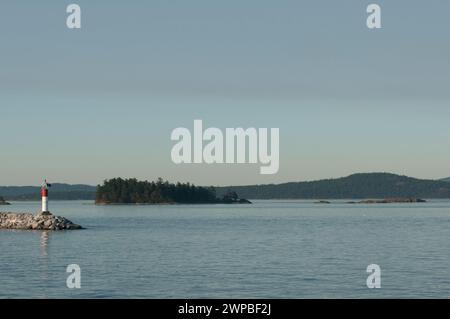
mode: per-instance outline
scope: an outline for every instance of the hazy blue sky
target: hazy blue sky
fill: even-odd
[[[450,177],[450,4],[448,0],[412,1],[313,0],[305,1],[232,0],[70,1],[43,1],[1,0],[0,5],[0,185],[39,184],[44,176],[53,181],[96,184],[107,178],[118,176],[153,179],[159,176],[174,181],[190,181],[200,184],[236,184],[269,183],[343,176],[356,172],[386,171],[425,178]],[[259,175],[259,165],[174,165],[170,158],[170,132],[177,127],[192,127],[194,119],[203,119],[204,125],[219,127],[279,127],[281,137],[280,170],[277,175]],[[371,32],[366,26],[366,6],[371,3],[381,4],[383,29]],[[66,5],[76,3],[82,7],[82,30],[66,29]]]

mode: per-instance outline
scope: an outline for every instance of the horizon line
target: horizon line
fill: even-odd
[[[420,180],[441,181],[450,178],[450,177],[434,178],[420,178],[402,174],[389,172],[358,172],[347,175],[336,177],[332,177],[316,179],[306,180],[288,181],[276,183],[266,183],[262,184],[258,183],[251,184],[233,185],[200,185],[187,181],[170,181],[166,179],[162,178],[164,181],[168,181],[172,183],[190,183],[198,186],[207,187],[239,187],[250,186],[273,185],[279,185],[292,183],[315,182],[323,181],[340,179],[349,177],[355,175],[385,174],[390,175],[394,175],[402,177],[406,177]],[[53,185],[57,184],[61,185],[78,186],[83,186],[96,187],[102,184],[91,185],[93,184],[77,183],[63,182],[57,181],[59,182],[52,182]],[[111,177],[113,178],[104,179],[104,181],[116,178],[129,179],[135,178],[139,181],[155,181],[158,179],[152,180],[144,179],[140,179],[136,177]],[[0,187],[41,187],[41,185],[0,185]]]

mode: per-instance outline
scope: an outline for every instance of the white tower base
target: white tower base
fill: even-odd
[[[48,209],[48,197],[42,197],[42,212],[46,212],[50,211]]]

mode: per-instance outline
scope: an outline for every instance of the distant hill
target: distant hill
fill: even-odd
[[[400,197],[427,198],[450,198],[450,183],[445,181],[427,180],[423,180],[409,177],[386,173],[360,173],[341,178],[306,182],[294,182],[275,185],[274,184],[245,186],[215,187],[218,196],[228,191],[234,191],[244,198],[255,199],[365,199],[372,198],[376,199]]]
[[[425,198],[450,198],[450,178],[439,180],[425,180],[385,173],[362,173],[351,175],[347,177],[307,182],[294,182],[279,184],[219,187],[215,187],[217,196],[223,196],[229,191],[235,191],[241,198],[256,199],[379,199],[399,197]],[[50,200],[95,200],[97,187],[88,185],[75,185],[55,183],[50,190]],[[32,186],[8,187],[0,186],[0,194],[6,201],[29,200],[40,200],[40,187]]]
[[[84,185],[72,185],[68,184],[54,183],[50,189],[50,195],[52,200],[94,200],[95,198],[96,186]],[[7,200],[11,201],[18,200],[40,200],[41,195],[40,192],[40,186],[0,186],[0,196],[3,196]]]

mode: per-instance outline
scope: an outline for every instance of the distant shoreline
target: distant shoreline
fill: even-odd
[[[450,199],[450,179],[433,180],[419,179],[387,173],[360,173],[341,178],[320,180],[308,182],[290,182],[278,184],[249,185],[245,186],[220,186],[214,187],[218,198],[230,191],[236,192],[240,197],[255,200],[350,200],[381,199],[394,197],[401,198]],[[88,185],[75,185],[52,183],[51,201],[82,200],[96,200],[97,187]],[[4,187],[0,186],[0,196],[4,197],[6,201],[40,201],[40,187],[30,186],[24,186]]]
[[[386,199],[378,198],[345,198],[341,199],[329,198],[272,198],[266,199],[250,198],[249,201],[253,203],[255,201],[298,201],[311,202],[317,204],[327,204],[324,202],[328,202],[331,204],[351,204],[355,205],[381,204],[414,204],[427,203],[439,201],[450,201],[450,198],[427,198],[423,199],[423,202],[406,202],[374,203],[365,203],[365,201],[383,201]],[[69,199],[65,200],[60,199],[56,200],[51,200],[58,203],[65,202],[86,202],[86,203],[98,206],[159,206],[186,205],[239,205],[239,203],[230,203],[226,204],[218,202],[219,203],[112,203],[108,204],[100,203],[95,203],[95,200],[89,199]],[[12,200],[9,205],[14,205],[14,203],[39,203],[39,200]]]
[[[222,202],[210,203],[97,203],[94,201],[93,205],[100,206],[163,206],[190,205],[188,206],[197,205],[227,205],[227,206],[231,205],[235,205],[248,204],[252,202],[250,200],[249,203],[226,203]]]

